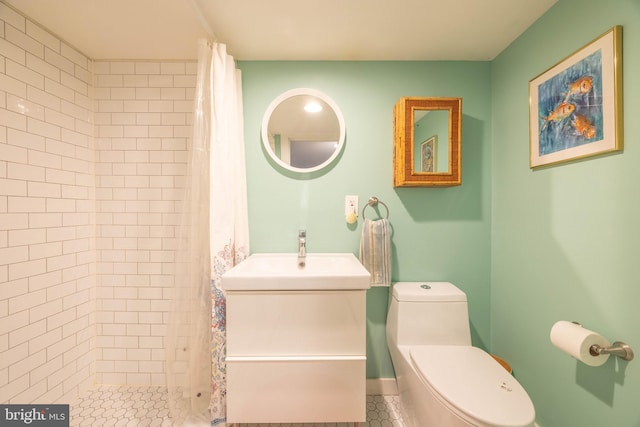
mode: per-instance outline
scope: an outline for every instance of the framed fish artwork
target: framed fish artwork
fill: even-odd
[[[434,135],[429,138],[420,144],[420,159],[421,163],[420,168],[420,172],[426,172],[431,173],[436,172],[436,162],[437,140],[437,135]]]
[[[616,26],[568,57],[533,79],[529,83],[530,125],[530,167],[535,168],[622,150],[623,146],[622,75],[622,26]]]

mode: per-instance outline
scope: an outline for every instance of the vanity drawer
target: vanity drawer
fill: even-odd
[[[354,357],[343,358],[333,357],[317,358],[311,357],[293,358],[227,357],[227,423],[249,423],[362,422],[366,421],[365,357]]]
[[[266,292],[244,291],[227,291],[227,356],[322,356],[326,355],[357,356],[366,354],[366,291],[362,290],[342,291],[272,291]]]

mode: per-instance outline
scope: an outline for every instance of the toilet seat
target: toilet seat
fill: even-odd
[[[475,424],[499,427],[520,427],[533,425],[535,418],[534,406],[525,390],[514,378],[487,353],[478,348],[470,346],[427,346],[414,347],[410,352],[411,362],[423,381],[440,401],[461,417]]]

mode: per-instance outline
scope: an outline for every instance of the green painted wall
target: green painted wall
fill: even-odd
[[[307,228],[310,252],[357,252],[362,217],[354,228],[344,221],[344,195],[359,195],[361,209],[369,196],[377,196],[389,206],[394,245],[393,280],[451,280],[468,293],[474,344],[501,355],[511,363],[517,376],[533,398],[541,427],[612,425],[639,427],[640,361],[624,362],[612,358],[601,368],[589,368],[556,349],[549,341],[550,326],[559,319],[577,320],[613,340],[624,340],[640,353],[640,311],[635,306],[640,299],[640,286],[636,286],[640,233],[640,202],[636,196],[640,170],[638,105],[633,101],[640,97],[640,86],[634,81],[640,74],[640,0],[562,0],[492,62],[239,62],[243,74],[251,246],[253,252],[294,252],[297,228]],[[617,24],[623,25],[625,150],[621,153],[534,171],[529,170],[528,81]],[[392,188],[392,108],[399,97],[406,96],[459,96],[463,98],[463,186],[450,188]],[[266,107],[279,94],[294,87],[311,87],[324,91],[341,106],[347,125],[347,144],[339,161],[326,173],[301,175],[284,172],[270,163],[260,143],[260,123]],[[388,290],[378,287],[368,292],[368,378],[393,376],[384,336]]]
[[[561,0],[492,63],[492,228],[491,349],[509,360],[517,377],[531,395],[537,410],[539,424],[544,427],[605,426],[640,427],[640,361],[625,362],[611,358],[603,367],[593,368],[578,362],[556,349],[549,341],[549,329],[558,319],[575,320],[613,340],[624,340],[640,353],[640,288],[639,283],[640,199],[637,192],[640,179],[640,126],[639,85],[636,81],[640,75],[640,0]],[[625,148],[623,153],[533,171],[528,168],[528,81],[617,24],[623,25],[624,118]]]
[[[362,216],[354,228],[345,222],[344,203],[345,195],[359,195],[360,213],[369,196],[375,196],[388,205],[393,232],[393,279],[406,281],[451,280],[468,293],[473,336],[476,345],[487,348],[490,338],[489,324],[490,302],[490,209],[491,197],[490,144],[490,62],[239,62],[243,77],[243,88],[251,252],[295,252],[297,243],[297,229],[306,228],[309,252],[351,252],[357,255],[362,221]],[[463,98],[462,186],[450,188],[392,188],[393,107],[401,96],[450,96]],[[337,163],[325,173],[294,174],[281,170],[268,160],[261,143],[260,128],[262,117],[270,102],[285,90],[306,86],[320,90],[332,97],[342,110],[347,127],[346,146]],[[386,347],[385,324],[388,291],[386,287],[368,290],[368,344],[367,377],[393,377],[393,370]],[[373,208],[367,208],[367,218],[375,217]]]

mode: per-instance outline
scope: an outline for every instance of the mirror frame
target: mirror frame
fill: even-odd
[[[261,128],[261,137],[264,148],[274,162],[285,169],[294,172],[306,173],[318,171],[330,165],[341,153],[345,144],[345,122],[341,111],[336,103],[327,95],[319,90],[308,88],[295,88],[287,91],[278,96],[270,103],[263,116]],[[301,168],[293,166],[284,162],[274,153],[269,144],[268,131],[269,121],[274,111],[280,104],[293,97],[306,95],[316,97],[323,101],[331,107],[338,120],[339,131],[338,146],[330,157],[322,163],[313,167],[307,168]]]
[[[454,186],[461,185],[461,124],[462,98],[428,97],[402,97],[396,104],[394,110],[394,157],[393,161],[394,175],[393,187],[447,186]],[[414,170],[414,119],[416,110],[447,110],[449,114],[449,139],[448,143],[449,157],[448,172],[418,172]]]

